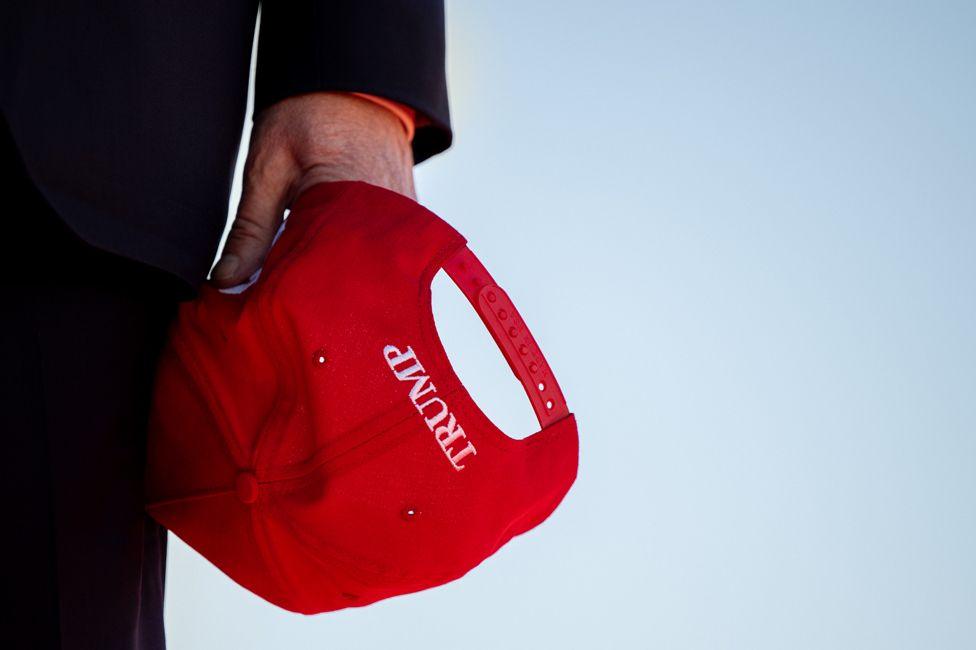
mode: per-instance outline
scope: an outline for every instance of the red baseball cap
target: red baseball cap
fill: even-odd
[[[284,609],[309,614],[357,606],[439,585],[462,577],[512,538],[537,526],[555,510],[577,477],[578,430],[552,372],[517,310],[452,227],[411,199],[362,182],[317,184],[298,198],[256,281],[233,292],[205,286],[197,300],[182,305],[159,364],[149,435],[146,511],[241,585]],[[507,436],[479,409],[454,372],[438,336],[431,311],[431,280],[443,268],[477,310],[529,397],[542,429],[521,440]]]

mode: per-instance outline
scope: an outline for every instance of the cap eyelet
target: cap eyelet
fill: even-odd
[[[324,365],[327,361],[327,357],[324,349],[319,347],[313,354],[313,362],[317,365]]]
[[[412,506],[409,506],[400,511],[401,517],[406,521],[414,521],[421,515],[421,511],[417,508]]]

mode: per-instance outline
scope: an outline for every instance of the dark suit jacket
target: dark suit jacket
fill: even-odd
[[[245,114],[250,57],[258,0],[3,0],[0,17],[0,110],[34,183],[60,215],[82,237],[95,245],[170,271],[194,287],[205,277],[225,223],[228,197]],[[444,74],[444,22],[442,0],[267,0],[263,2],[256,74],[256,112],[286,96],[317,91],[356,91],[374,94],[409,105],[430,120],[415,133],[414,153],[417,163],[449,146],[451,138]]]

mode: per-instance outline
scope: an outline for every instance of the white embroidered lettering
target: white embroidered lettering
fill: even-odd
[[[476,455],[476,449],[469,441],[465,448],[456,454],[452,456],[449,455],[449,459],[452,465],[459,471],[463,469],[466,465],[458,465],[459,460],[469,455]]]
[[[456,425],[456,419],[454,415],[450,413],[447,425],[438,426],[434,431],[435,437],[444,449],[448,448],[459,438],[466,436],[462,428]]]
[[[456,471],[460,471],[466,466],[458,463],[463,458],[477,454],[475,447],[467,438],[463,428],[457,424],[456,418],[444,400],[434,396],[421,403],[420,398],[438,391],[413,351],[409,345],[404,352],[392,345],[386,345],[383,350],[383,356],[398,382],[414,382],[408,393],[409,398],[431,432],[442,451]],[[451,445],[459,440],[465,440],[468,444],[456,453]],[[410,361],[414,362],[406,368],[397,368]],[[446,419],[446,425],[440,425]]]
[[[423,416],[428,427],[433,431],[435,426],[443,420],[447,416],[449,411],[446,403],[439,398],[434,397],[421,404],[416,405],[418,410]],[[432,417],[428,417],[425,413],[425,409],[430,405],[435,403],[440,405],[440,410]]]
[[[414,384],[409,391],[409,396],[412,401],[416,403],[420,397],[432,392],[436,392],[436,388],[433,383],[429,381],[429,377],[425,375],[417,377]],[[422,388],[426,384],[427,388]],[[414,379],[412,376],[410,379]]]
[[[388,345],[384,348],[383,353],[391,369],[400,364],[404,361],[410,359],[416,359],[415,355],[409,346],[406,353],[401,352],[399,349],[392,345]]]

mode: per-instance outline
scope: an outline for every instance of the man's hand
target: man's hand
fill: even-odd
[[[218,287],[229,287],[247,280],[262,264],[283,217],[283,212],[302,191],[319,182],[342,180],[361,180],[390,189],[414,198],[413,161],[410,144],[400,121],[392,112],[367,100],[343,93],[315,93],[286,99],[266,109],[255,120],[244,173],[242,199],[220,260],[212,272],[212,280]]]

